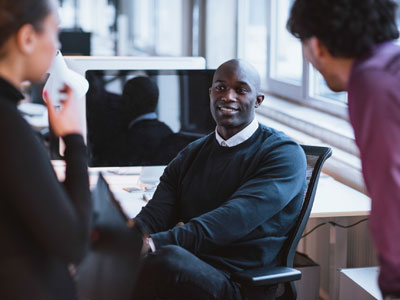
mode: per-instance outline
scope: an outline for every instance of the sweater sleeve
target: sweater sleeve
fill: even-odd
[[[372,200],[371,214],[369,224],[371,233],[378,251],[381,269],[379,283],[384,294],[393,293],[400,296],[400,243],[395,237],[400,236],[400,137],[400,103],[399,99],[400,89],[396,78],[385,72],[379,70],[360,73],[354,80],[352,86],[352,104],[351,117],[355,132],[356,140],[359,147],[362,164],[363,174],[367,188]]]
[[[0,123],[0,139],[4,143],[0,150],[0,157],[2,161],[1,183],[4,200],[8,202],[10,213],[20,220],[23,225],[46,252],[58,257],[66,262],[76,262],[82,257],[87,246],[88,241],[91,206],[86,159],[86,149],[81,135],[70,135],[65,137],[66,151],[65,156],[67,165],[66,174],[66,180],[64,185],[58,181],[47,154],[43,146],[26,122],[20,117],[18,113],[11,110],[1,114]]]
[[[172,227],[178,222],[177,217],[177,200],[178,196],[177,194],[179,177],[183,154],[179,153],[177,157],[166,167],[151,201],[147,204],[135,218],[135,222],[142,234],[151,234],[166,230]]]
[[[245,237],[259,226],[263,224],[280,212],[293,200],[297,200],[297,209],[300,204],[305,185],[305,175],[306,165],[304,153],[300,147],[294,143],[283,143],[277,142],[275,147],[265,155],[255,174],[246,180],[224,204],[217,208],[191,220],[182,226],[175,227],[170,230],[157,233],[151,235],[157,248],[169,244],[176,244],[194,253],[206,253]]]

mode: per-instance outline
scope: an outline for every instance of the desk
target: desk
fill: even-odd
[[[151,199],[154,189],[151,184],[146,184],[140,181],[140,175],[142,171],[142,167],[112,167],[102,168],[89,168],[89,179],[90,187],[94,188],[97,182],[98,174],[102,173],[115,197],[120,203],[127,216],[133,218],[140,212],[141,208],[147,204],[143,196],[147,199]],[[57,176],[60,181],[63,181],[65,177],[65,162],[56,160],[52,162]],[[158,173],[157,178],[161,175],[163,168],[159,168],[155,171]],[[148,169],[152,169],[152,167],[145,167]],[[131,189],[131,192],[126,191]]]
[[[315,199],[310,218],[314,219],[323,218],[339,218],[342,225],[348,225],[348,217],[365,216],[369,215],[371,204],[370,198],[363,194],[343,184],[324,174],[321,175]],[[348,230],[330,225],[329,232],[329,296],[331,300],[338,300],[339,292],[340,274],[338,269],[347,268],[348,248]],[[135,175],[117,175],[112,172],[105,172],[104,174],[112,190],[126,212],[130,217],[134,217],[146,203],[142,199],[142,195],[147,192],[141,191],[130,193],[127,192],[122,188],[135,186],[139,179],[139,172]],[[151,193],[147,193],[147,198],[151,198]]]
[[[319,218],[340,218],[339,223],[345,226],[348,225],[348,217],[353,217],[368,216],[371,208],[371,201],[369,197],[341,183],[326,175],[321,174],[321,176],[316,194],[315,200],[310,217],[314,219]],[[348,230],[334,226],[330,226],[329,231],[329,300],[337,300],[339,296],[339,286],[340,276],[339,269],[347,268],[348,248]]]
[[[369,214],[371,203],[370,199],[363,194],[342,184],[325,174],[321,174],[313,208],[311,214],[310,218],[331,218],[343,217],[366,216]],[[143,193],[147,198],[151,198],[152,192],[147,192],[143,189],[135,192],[127,192],[124,188],[141,187],[138,183],[141,168],[89,168],[90,182],[92,186],[96,184],[98,172],[102,172],[115,196],[120,202],[127,215],[131,217],[135,217],[142,207],[148,203],[143,200]],[[330,228],[329,247],[329,287],[331,300],[336,300],[338,296],[339,276],[338,268],[347,268],[347,230],[331,226]],[[63,179],[65,165],[61,162],[53,162],[59,179]],[[346,226],[347,218],[342,218],[341,223]]]
[[[370,198],[363,194],[342,184],[331,177],[324,175],[320,179],[313,207],[311,213],[310,218],[343,217],[368,216],[370,211],[371,203]],[[139,179],[139,173],[132,175],[118,175],[114,173],[106,172],[102,172],[105,177],[117,199],[121,202],[121,204],[130,216],[134,217],[138,213],[137,206],[133,202],[139,202],[139,206],[147,203],[142,200],[142,195],[145,194],[147,198],[151,198],[152,192],[139,191],[130,193],[124,190],[124,188],[136,186]]]
[[[379,267],[365,267],[367,268],[362,268],[342,269],[340,272],[340,284],[339,299],[347,299],[351,298],[353,300],[382,300],[383,298],[378,286],[377,282],[379,273]]]
[[[369,197],[343,184],[324,174],[321,174],[317,190],[313,207],[311,213],[310,218],[335,217],[345,217],[364,216],[368,216],[371,208],[371,201]]]
[[[365,216],[369,215],[371,204],[370,198],[363,194],[335,180],[331,177],[321,173],[313,207],[311,213],[310,218],[343,217]],[[133,217],[138,213],[137,207],[142,207],[146,202],[142,200],[144,194],[146,194],[147,198],[151,198],[152,192],[145,192],[145,185],[139,182],[140,175],[142,167],[112,167],[110,168],[89,168],[89,177],[91,186],[96,185],[98,173],[102,172],[110,187],[116,197],[129,215]],[[65,165],[64,161],[52,161],[55,170],[59,180],[64,180],[65,170]],[[127,192],[126,188],[138,188],[137,192]],[[162,169],[158,169],[159,175],[162,173]]]

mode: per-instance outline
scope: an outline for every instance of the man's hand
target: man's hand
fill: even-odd
[[[147,255],[149,252],[153,252],[156,251],[154,242],[153,241],[151,238],[152,237],[144,236],[142,237],[143,243],[142,249],[141,251],[141,255],[142,257]]]

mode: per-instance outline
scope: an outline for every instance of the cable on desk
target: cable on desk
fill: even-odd
[[[322,222],[324,223],[321,223],[317,225],[309,231],[300,237],[303,238],[310,234],[315,230],[324,225],[328,223],[326,222]]]
[[[337,226],[343,228],[348,228],[358,225],[358,224],[368,220],[370,218],[364,218],[364,219],[357,221],[357,222],[350,225],[342,225],[335,222],[329,221],[331,222],[327,222],[330,224],[334,226]]]
[[[312,228],[311,230],[301,236],[301,238],[303,238],[307,236],[320,227],[324,225],[329,224],[333,226],[336,226],[342,228],[350,228],[355,226],[359,224],[368,220],[370,218],[365,218],[361,220],[360,220],[355,223],[348,225],[342,225],[332,221],[326,222],[321,223]]]

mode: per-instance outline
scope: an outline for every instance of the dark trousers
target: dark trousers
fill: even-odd
[[[213,267],[186,250],[178,246],[173,245],[169,245],[160,248],[155,252],[150,254],[144,259],[134,292],[133,300],[170,300],[188,299],[193,300],[218,299],[229,300],[238,300],[242,299],[238,283],[233,283],[228,279],[229,275]]]

